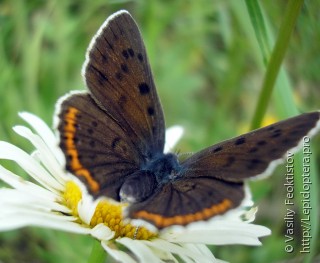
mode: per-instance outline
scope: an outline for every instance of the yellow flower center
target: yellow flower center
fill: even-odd
[[[115,232],[115,238],[120,237],[128,237],[134,239],[146,240],[156,236],[157,234],[150,231],[144,227],[139,227],[132,225],[128,223],[124,223],[124,219],[122,215],[122,209],[128,204],[114,202],[114,203],[109,202],[106,200],[101,200],[98,204],[95,211],[90,223],[90,227],[94,227],[98,224],[103,223],[113,231]],[[66,206],[71,209],[73,216],[79,217],[78,210],[78,203],[82,197],[82,193],[78,185],[71,181],[68,181],[66,185],[65,191],[63,195],[65,202]],[[80,217],[79,220],[81,222]]]

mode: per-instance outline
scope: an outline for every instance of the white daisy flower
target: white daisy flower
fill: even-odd
[[[30,155],[21,149],[7,142],[0,141],[0,158],[14,161],[31,176],[32,182],[28,181],[0,166],[0,179],[12,188],[0,188],[0,232],[28,226],[36,226],[50,228],[81,234],[90,235],[100,241],[104,250],[117,260],[121,262],[180,262],[223,262],[214,257],[206,245],[226,245],[231,244],[260,245],[259,237],[270,235],[270,230],[262,226],[252,224],[254,217],[255,209],[247,211],[246,207],[252,207],[252,202],[248,190],[247,197],[239,208],[205,222],[198,222],[185,227],[171,227],[159,232],[144,225],[136,226],[134,221],[122,218],[122,211],[126,204],[116,202],[105,199],[94,200],[88,193],[85,186],[74,176],[64,170],[64,157],[57,145],[56,137],[47,125],[40,118],[28,113],[21,113],[20,116],[32,127],[33,131],[23,126],[14,127],[15,132],[24,137],[32,143],[36,150]],[[166,150],[171,149],[182,135],[182,127],[174,127],[167,130],[166,139]],[[128,250],[118,250],[118,244]]]

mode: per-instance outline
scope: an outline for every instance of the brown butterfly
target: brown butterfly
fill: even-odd
[[[115,200],[130,202],[126,214],[129,218],[145,220],[153,224],[159,229],[173,225],[184,225],[201,220],[205,220],[239,206],[244,197],[244,180],[270,173],[276,164],[280,163],[288,150],[296,149],[304,136],[312,136],[320,129],[319,112],[312,112],[282,121],[206,148],[183,161],[179,161],[177,155],[163,152],[165,139],[165,123],[162,109],[156,90],[144,44],[137,25],[128,12],[119,11],[108,18],[98,31],[89,46],[83,68],[83,76],[89,91],[81,93],[72,93],[60,99],[58,112],[59,122],[57,127],[60,135],[60,145],[66,157],[67,170],[71,172],[83,180],[94,197],[105,196]]]

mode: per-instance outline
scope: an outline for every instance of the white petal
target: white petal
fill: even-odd
[[[198,253],[203,255],[207,258],[212,260],[213,262],[215,259],[215,258],[212,253],[208,248],[206,245],[200,244],[192,244],[188,243],[186,244],[182,244],[182,248],[183,247],[189,250],[195,252],[193,253]]]
[[[66,178],[63,167],[58,161],[56,157],[43,139],[38,135],[32,133],[31,130],[23,126],[16,126],[13,128],[16,133],[30,141],[35,147],[37,149],[33,155],[37,155],[36,156],[43,164],[53,177],[57,179],[57,181],[65,183],[64,182],[69,178]]]
[[[194,251],[195,253],[199,253],[203,255],[207,260],[210,260],[207,262],[227,263],[228,262],[218,259],[216,259],[210,250],[206,245],[200,244],[192,244],[186,243],[188,244],[182,244],[183,247],[191,251]]]
[[[22,112],[18,114],[20,115],[19,116],[27,122],[37,133],[48,146],[49,148],[59,161],[61,165],[62,164],[64,163],[64,157],[62,153],[60,148],[58,147],[57,140],[53,132],[52,131],[44,121],[35,115],[32,114],[27,112]]]
[[[25,210],[20,209],[16,211],[2,211],[0,218],[0,231],[5,231],[9,230],[23,227],[28,226],[35,226],[56,229],[65,231],[70,232],[82,234],[89,234],[91,230],[90,228],[87,228],[77,223],[71,222],[71,220],[75,220],[77,218],[56,214],[51,214],[53,213]]]
[[[256,207],[254,207],[244,213],[243,216],[245,221],[249,223],[253,222],[255,220],[255,216],[258,210],[258,208]]]
[[[179,255],[179,256],[182,260],[182,262],[187,263],[194,263],[196,262],[192,259],[184,255]]]
[[[20,191],[30,195],[30,196],[37,197],[42,200],[49,200],[53,201],[58,199],[59,195],[53,193],[45,189],[40,186],[28,181],[27,181],[20,177],[14,174],[0,165],[0,179],[7,183],[7,184]]]
[[[19,115],[20,117],[32,126],[32,127],[42,138],[47,144],[51,146],[55,146],[56,144],[56,139],[52,131],[47,125],[44,121],[37,116],[33,114],[26,112],[20,112]]]
[[[184,132],[183,128],[182,127],[177,125],[178,126],[173,126],[167,129],[166,131],[165,140],[165,144],[164,151],[165,153],[171,151],[177,143],[181,138]]]
[[[14,161],[20,165],[28,174],[41,184],[52,192],[61,191],[63,190],[63,186],[59,183],[37,162],[28,154],[19,148],[11,144],[6,142],[0,141],[0,158]]]
[[[0,205],[1,217],[5,211],[15,211],[18,209],[23,209],[21,210],[27,209],[47,211],[55,211],[68,214],[70,213],[70,209],[65,206],[51,200],[42,199],[40,198],[31,196],[23,192],[18,191],[14,189],[0,189]]]
[[[109,247],[112,246],[112,242],[110,245],[108,242],[102,241],[101,243],[102,247],[106,250],[106,252],[110,255],[116,260],[123,263],[139,263],[131,257],[126,253],[117,249],[118,248],[113,248]]]
[[[96,209],[97,204],[98,206],[99,200],[94,200],[92,196],[84,192],[82,192],[82,198],[78,203],[78,210],[79,216],[83,222],[84,222],[89,225]]]
[[[245,183],[244,187],[245,195],[244,199],[242,201],[240,206],[241,208],[246,207],[251,207],[255,204],[254,203],[252,199],[252,196],[250,188],[248,184],[249,183]]]
[[[167,251],[161,250],[154,247],[150,247],[150,249],[152,249],[155,255],[159,258],[165,262],[175,263],[179,263],[179,262],[173,255],[173,254]]]
[[[51,220],[62,221],[73,221],[77,219],[78,218],[69,215],[65,215],[61,213],[58,211],[54,212],[49,209],[45,209],[44,207],[38,206],[40,207],[29,205],[31,206],[23,206],[23,204],[17,204],[10,206],[6,206],[5,204],[1,204],[1,210],[0,219],[4,219],[8,216],[15,215],[18,217],[27,217],[29,216],[36,217],[38,216],[42,218],[47,218]]]
[[[148,263],[152,262],[157,263],[162,263],[163,261],[158,258],[147,246],[140,241],[127,238],[121,238],[116,240],[119,243],[127,247],[131,252],[135,254],[141,263]]]
[[[151,241],[146,240],[142,240],[139,242],[142,242],[151,247],[155,247],[155,248],[176,254],[182,257],[185,257],[191,259],[195,262],[212,262],[211,258],[205,258],[203,254],[197,253],[196,253],[178,245],[159,238]]]
[[[203,228],[194,229],[186,229],[184,232],[180,231],[169,231],[160,236],[170,242],[185,243],[213,244],[217,245],[236,244],[256,245],[260,245],[262,243],[257,238],[268,235],[272,232],[267,228],[262,226],[250,224],[243,222],[232,222],[214,222],[209,225],[204,224]]]
[[[107,227],[107,226],[102,223],[97,225],[96,225],[90,232],[92,236],[99,240],[109,240],[113,238],[115,234],[115,232],[111,231],[111,229]]]

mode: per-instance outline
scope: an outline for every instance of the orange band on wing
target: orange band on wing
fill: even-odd
[[[76,122],[77,114],[80,112],[75,107],[70,107],[64,117],[65,125],[63,129],[64,131],[64,145],[66,149],[66,155],[70,157],[70,164],[69,162],[70,167],[74,172],[77,176],[85,178],[86,181],[90,189],[93,193],[97,193],[99,190],[99,186],[98,182],[94,180],[90,173],[87,169],[83,167],[79,159],[79,155],[77,150],[75,146],[75,142]]]
[[[211,208],[206,208],[201,211],[194,213],[195,214],[178,215],[170,217],[165,217],[159,214],[151,213],[144,210],[134,213],[133,217],[137,219],[143,219],[148,221],[152,221],[158,228],[162,228],[167,227],[173,225],[185,225],[193,222],[202,220],[206,220],[216,215],[221,214],[233,207],[232,206],[232,202],[228,199],[224,199],[223,201],[210,207]]]

